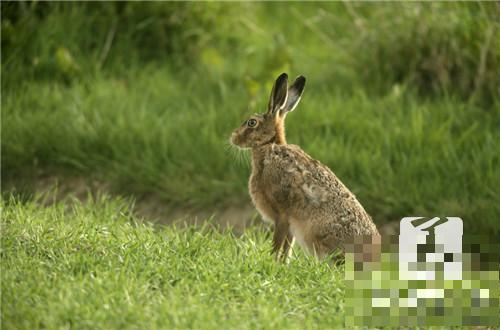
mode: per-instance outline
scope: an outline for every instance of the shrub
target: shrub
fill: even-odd
[[[357,14],[358,24],[354,24],[360,36],[355,42],[356,52],[359,56],[357,66],[363,80],[372,82],[372,85],[387,88],[394,84],[405,84],[416,87],[422,94],[434,94],[451,93],[468,98],[472,96],[479,96],[491,103],[495,95],[499,95],[500,43],[497,33],[499,25],[496,20],[500,7],[497,3],[416,3],[406,4],[376,5],[351,5],[353,12],[359,9],[361,13]]]

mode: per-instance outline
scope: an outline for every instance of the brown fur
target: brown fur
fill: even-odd
[[[281,95],[275,95],[275,90],[283,90],[283,83],[288,84],[281,74],[272,91],[269,108],[267,114],[251,116],[258,122],[254,127],[249,127],[248,121],[232,133],[231,142],[240,147],[252,149],[252,172],[249,182],[249,190],[253,202],[263,218],[274,222],[273,251],[279,260],[285,261],[295,240],[308,252],[322,259],[338,248],[342,249],[347,239],[355,235],[379,235],[375,225],[356,198],[328,167],[313,159],[298,146],[285,143],[284,120],[287,113],[293,110],[300,99],[306,78],[298,78],[288,91],[288,97]]]

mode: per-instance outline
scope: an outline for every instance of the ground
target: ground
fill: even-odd
[[[244,235],[237,237],[230,231],[221,232],[206,224],[204,229],[163,227],[155,228],[136,219],[123,202],[104,198],[84,205],[77,201],[41,208],[35,203],[22,204],[13,200],[3,201],[2,246],[2,326],[7,329],[22,328],[129,328],[270,328],[337,328],[343,326],[343,269],[319,262],[300,253],[287,265],[276,263],[270,255],[270,234],[258,227],[245,231]]]

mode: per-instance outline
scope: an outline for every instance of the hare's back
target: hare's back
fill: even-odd
[[[318,218],[332,218],[331,221],[337,221],[339,217],[355,221],[360,219],[372,221],[354,195],[337,177],[327,166],[309,156],[297,145],[275,145],[269,153],[269,162],[271,166],[266,166],[269,172],[266,177],[273,181],[275,186],[273,191],[285,199],[289,200],[294,213],[301,217],[308,215]]]
[[[314,159],[301,149],[299,146],[289,144],[287,145],[273,145],[268,152],[266,159],[267,167],[269,176],[274,177],[278,177],[280,182],[285,183],[290,180],[294,187],[301,187],[306,194],[313,190],[321,190],[327,195],[342,193],[350,193],[342,183],[330,169],[319,161]]]
[[[298,146],[294,145],[271,145],[267,151],[264,161],[262,180],[266,182],[262,183],[267,187],[267,191],[273,195],[277,202],[281,202],[293,207],[302,209],[307,208],[312,208],[316,209],[324,204],[330,204],[341,197],[346,198],[350,193],[344,185],[338,179],[332,171],[318,161],[312,158]]]

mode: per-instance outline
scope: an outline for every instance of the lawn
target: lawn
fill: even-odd
[[[35,203],[22,204],[13,199],[3,201],[2,244],[1,256],[2,306],[1,321],[3,329],[76,328],[82,329],[195,328],[215,329],[248,328],[337,328],[343,326],[343,271],[300,254],[287,265],[277,264],[269,254],[271,247],[268,233],[259,228],[248,229],[242,237],[235,237],[230,231],[220,232],[207,225],[202,229],[187,228],[182,230],[171,227],[156,228],[144,223],[132,215],[128,204],[122,201],[100,198],[85,205],[75,201],[43,208]]]

